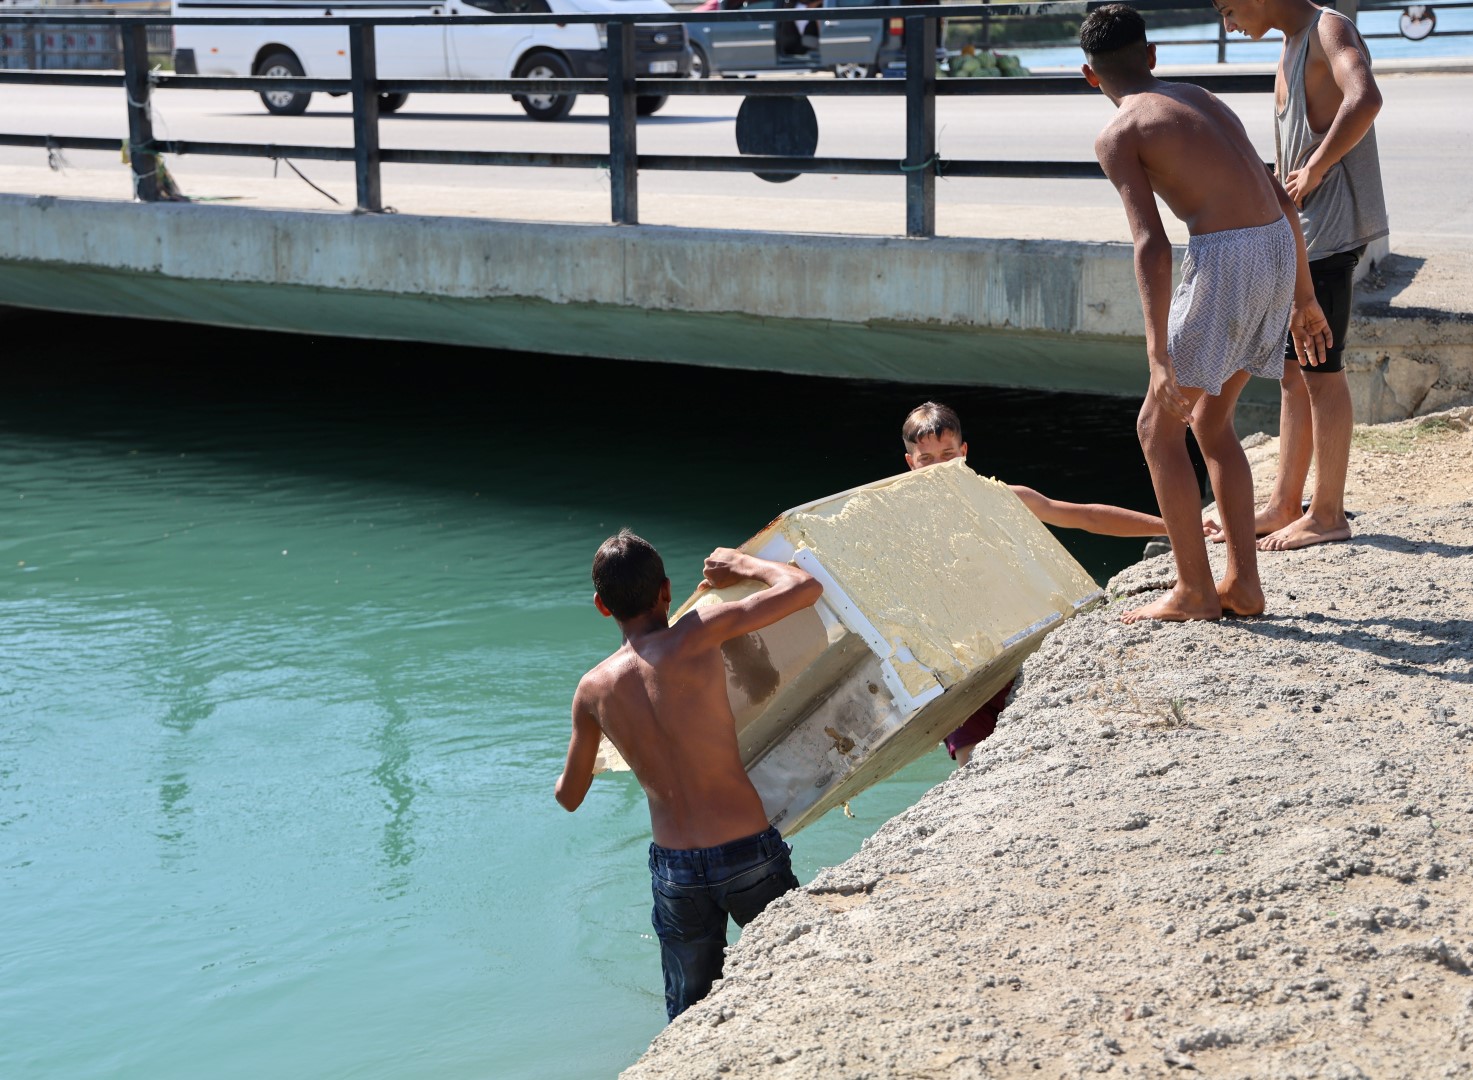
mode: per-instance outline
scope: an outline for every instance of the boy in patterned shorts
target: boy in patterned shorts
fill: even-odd
[[[1136,425],[1177,565],[1177,584],[1164,598],[1123,614],[1122,621],[1215,619],[1226,613],[1259,615],[1265,604],[1256,561],[1252,475],[1232,422],[1243,371],[1277,379],[1282,376],[1284,340],[1291,334],[1300,360],[1323,361],[1331,333],[1315,297],[1295,205],[1258,158],[1237,116],[1213,95],[1193,85],[1160,81],[1153,75],[1155,48],[1147,43],[1142,16],[1126,4],[1108,4],[1087,16],[1080,31],[1085,77],[1118,107],[1095,143],[1097,158],[1121,197],[1135,243],[1135,263],[1144,319],[1151,382]],[[1197,483],[1184,438],[1189,425],[1201,449],[1219,505],[1228,548],[1226,574],[1216,583],[1206,554]],[[1179,287],[1172,292],[1172,250],[1157,207],[1157,196],[1187,225],[1190,238]]]

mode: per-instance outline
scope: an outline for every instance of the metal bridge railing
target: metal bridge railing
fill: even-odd
[[[1010,13],[1082,14],[1099,3],[1063,3],[924,6],[824,9],[824,20],[905,18],[905,74],[903,79],[848,80],[793,79],[707,80],[635,78],[634,26],[640,23],[811,19],[811,9],[691,13],[514,15],[457,19],[465,24],[596,22],[607,24],[608,74],[604,79],[381,79],[378,74],[375,25],[446,25],[441,17],[312,19],[313,26],[343,26],[349,41],[350,79],[223,77],[173,74],[149,70],[149,28],[164,25],[302,25],[301,18],[72,18],[67,21],[115,26],[122,38],[123,72],[0,70],[0,83],[123,87],[126,95],[129,155],[137,198],[148,203],[162,198],[157,164],[161,155],[211,155],[353,161],[359,212],[382,212],[381,166],[386,163],[607,169],[611,178],[611,220],[617,224],[638,224],[640,171],[749,172],[775,175],[810,173],[905,176],[907,237],[934,237],[936,177],[1102,178],[1096,161],[942,159],[937,153],[936,98],[1099,93],[1078,76],[937,79],[938,20]],[[714,155],[640,154],[638,148],[635,98],[646,95],[776,97],[853,96],[905,98],[905,158],[800,156],[768,154]],[[379,135],[379,95],[402,93],[540,94],[601,93],[609,99],[607,154],[381,147]],[[352,94],[353,146],[345,147],[157,139],[149,106],[153,93],[166,89],[320,91]],[[0,145],[62,149],[117,150],[116,138],[0,133]],[[1271,74],[1204,74],[1179,77],[1220,94],[1271,91]],[[1137,8],[1180,11],[1180,0],[1137,0]]]

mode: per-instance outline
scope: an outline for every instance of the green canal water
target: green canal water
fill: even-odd
[[[953,403],[968,423],[973,466],[1059,497],[1152,505],[1133,429],[1135,402],[993,390],[870,384],[14,314],[5,322],[7,383],[0,410],[0,1078],[286,1078],[607,1078],[635,1059],[664,1023],[657,948],[649,926],[646,808],[631,777],[600,777],[579,813],[566,815],[551,798],[568,734],[568,703],[579,674],[618,644],[614,625],[594,612],[587,566],[598,542],[626,523],[661,547],[678,596],[693,588],[708,550],[742,541],[787,507],[904,469],[897,429],[907,409],[930,395]],[[950,772],[939,750],[796,838],[795,869],[805,883]],[[1066,540],[1100,580],[1138,555],[1139,541]]]

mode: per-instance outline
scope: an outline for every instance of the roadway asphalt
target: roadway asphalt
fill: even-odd
[[[1473,287],[1473,201],[1466,196],[1473,155],[1473,61],[1405,61],[1377,67],[1386,104],[1377,125],[1396,254],[1418,271],[1393,296],[1395,302],[1447,311],[1468,311]],[[899,170],[894,178],[812,175],[775,185],[746,174],[642,173],[639,210],[643,224],[897,236],[904,231],[904,182]],[[383,199],[400,212],[602,224],[609,221],[609,178],[599,170],[386,166]],[[1129,238],[1115,192],[1105,181],[944,179],[937,185],[939,235],[1126,242]],[[1085,160],[1112,107],[1102,95],[1047,97],[943,99],[937,105],[938,141],[942,157]],[[530,121],[508,97],[418,96],[381,125],[384,146],[606,152],[605,104],[601,98],[582,97],[567,121],[549,125]],[[155,131],[160,137],[272,143],[351,144],[348,100],[318,96],[303,117],[270,117],[252,93],[161,90],[155,96]],[[173,158],[166,163],[185,196],[253,205],[342,212],[355,202],[351,164],[313,161],[295,163],[306,177],[340,202],[336,205],[283,164],[261,159]],[[115,136],[122,142],[126,124],[121,90],[0,85],[0,113],[9,132]],[[118,155],[70,151],[49,167],[45,151],[0,147],[0,191],[79,197],[129,198],[130,178]],[[661,112],[639,124],[639,149],[643,153],[733,154],[737,97],[673,97]],[[812,98],[820,122],[820,154],[903,158],[904,111],[900,100]],[[1228,95],[1263,157],[1272,158],[1271,105],[1262,95]],[[1266,70],[1261,66],[1227,65],[1226,70]],[[1186,235],[1172,223],[1175,241]]]

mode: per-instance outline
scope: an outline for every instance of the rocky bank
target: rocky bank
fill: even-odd
[[[898,1078],[1025,1076],[1402,1077],[1473,1076],[1473,434],[1473,408],[1358,433],[1350,489],[1356,536],[1349,542],[1260,557],[1270,613],[1212,624],[1119,624],[1118,613],[1173,580],[1169,554],[1134,566],[1110,582],[1111,603],[1067,623],[1032,658],[996,733],[965,768],[879,830],[853,858],[774,904],[731,949],[725,981],[656,1039],[625,1080],[698,1077]],[[1277,442],[1258,438],[1252,451],[1259,483],[1271,478]]]

